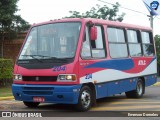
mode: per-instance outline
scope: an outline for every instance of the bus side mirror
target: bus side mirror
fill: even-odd
[[[97,38],[97,27],[96,26],[92,26],[90,29],[90,40],[96,40]]]

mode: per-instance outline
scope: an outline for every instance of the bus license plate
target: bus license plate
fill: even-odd
[[[45,101],[44,97],[33,97],[33,101],[36,102],[45,102]]]

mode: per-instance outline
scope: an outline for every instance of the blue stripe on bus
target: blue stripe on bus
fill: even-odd
[[[85,67],[86,68],[101,68],[112,69],[121,70],[121,71],[125,70],[129,70],[133,68],[134,67],[134,63],[132,59],[124,59],[122,60],[107,60],[94,63]]]

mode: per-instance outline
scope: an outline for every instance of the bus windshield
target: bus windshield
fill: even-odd
[[[73,58],[75,55],[79,34],[80,33],[81,23],[79,22],[66,22],[64,23],[59,23],[49,24],[33,27],[30,32],[28,36],[24,46],[20,54],[19,59],[19,60],[23,60],[42,59],[59,58],[62,59],[69,58]]]

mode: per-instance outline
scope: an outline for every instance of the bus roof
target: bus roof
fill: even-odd
[[[109,26],[118,27],[124,28],[135,29],[143,30],[152,31],[152,28],[150,27],[143,26],[130,24],[116,21],[112,21],[100,19],[92,18],[62,18],[64,19],[59,19],[51,20],[49,21],[36,24],[33,24],[33,26],[37,26],[41,25],[54,23],[61,22],[75,22],[77,21],[86,23],[87,22],[91,21],[96,24],[100,24]]]

